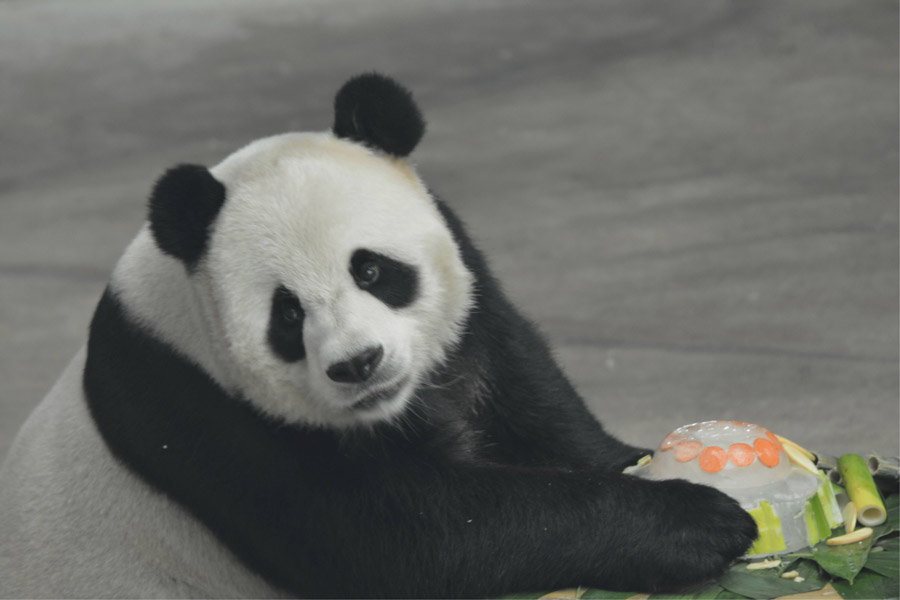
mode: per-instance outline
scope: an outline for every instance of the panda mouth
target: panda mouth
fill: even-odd
[[[383,401],[395,396],[406,383],[406,378],[401,379],[386,386],[368,393],[350,406],[350,409],[354,411],[361,411],[373,408]]]

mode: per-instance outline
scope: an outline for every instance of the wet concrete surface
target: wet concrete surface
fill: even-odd
[[[288,130],[325,129],[331,124],[331,97],[347,76],[374,69],[393,75],[413,90],[430,126],[414,157],[426,181],[461,213],[512,297],[544,330],[573,381],[608,428],[634,444],[653,445],[679,424],[718,418],[758,422],[819,451],[898,453],[898,7],[890,1],[698,2],[690,1],[318,2],[191,2],[10,1],[0,9],[0,458],[20,425],[82,343],[94,305],[119,254],[140,225],[149,188],[161,171],[178,162],[214,163],[251,139]]]

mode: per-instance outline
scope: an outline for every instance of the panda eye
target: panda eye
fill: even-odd
[[[399,309],[409,306],[417,297],[419,285],[419,279],[417,269],[412,265],[373,251],[365,249],[356,249],[351,257],[349,271],[358,287],[382,302],[390,308]]]
[[[277,300],[277,312],[282,323],[289,325],[295,325],[301,321],[303,314],[299,302],[295,296],[289,292],[285,291],[280,291]]]
[[[298,309],[293,306],[287,305],[282,308],[282,319],[285,323],[292,324],[298,322],[300,318],[300,314]]]
[[[374,261],[367,261],[362,263],[357,270],[356,277],[361,288],[365,288],[370,286],[377,282],[381,274],[380,266]]]
[[[268,332],[268,342],[273,352],[284,361],[290,363],[303,359],[306,355],[303,340],[303,326],[305,315],[303,308],[297,296],[281,284],[275,291],[272,298]]]

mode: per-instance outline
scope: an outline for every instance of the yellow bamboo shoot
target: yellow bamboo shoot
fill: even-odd
[[[842,476],[847,494],[857,507],[857,521],[863,525],[870,527],[882,524],[886,519],[886,512],[883,502],[877,489],[865,459],[857,454],[845,454],[838,459],[838,469]]]

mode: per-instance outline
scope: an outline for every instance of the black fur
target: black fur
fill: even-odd
[[[224,203],[226,193],[223,184],[214,178],[205,166],[184,164],[171,168],[156,182],[150,198],[148,220],[156,243],[162,251],[181,260],[191,270],[205,251],[210,226]]]
[[[295,362],[305,358],[306,354],[303,339],[303,329],[305,314],[297,296],[283,286],[279,286],[273,294],[271,305],[269,325],[267,340],[274,353],[287,362]]]
[[[679,481],[651,482],[619,474],[644,452],[605,434],[552,358],[545,343],[533,326],[509,303],[458,219],[443,202],[437,201],[477,281],[476,300],[461,344],[413,401],[417,405],[400,426],[384,424],[343,433],[278,424],[260,415],[243,399],[230,396],[192,362],[138,326],[111,292],[105,292],[91,325],[84,384],[93,417],[112,452],[141,477],[189,509],[252,569],[295,595],[321,597],[490,597],[517,591],[544,590],[580,585],[629,590],[672,589],[717,575],[756,538],[756,524],[732,499],[714,489]]]
[[[335,115],[333,131],[337,137],[349,139],[398,157],[409,156],[425,132],[425,122],[409,91],[393,80],[377,73],[358,75],[345,83],[336,95],[334,103]]]
[[[359,287],[365,290],[392,308],[403,308],[409,306],[415,299],[418,293],[418,273],[414,267],[381,254],[363,249],[354,252],[351,258],[351,271],[357,279]],[[367,283],[360,280],[359,275],[361,268],[368,263],[373,263],[379,267],[380,274],[377,280],[372,283]]]

